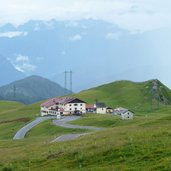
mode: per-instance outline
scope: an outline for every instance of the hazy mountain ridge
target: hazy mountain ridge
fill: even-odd
[[[4,57],[1,54],[0,56],[0,86],[5,85],[11,82],[24,78],[26,76],[21,72],[20,72],[14,68],[12,64]]]
[[[39,76],[31,76],[26,78],[12,83],[2,87],[0,87],[0,99],[3,100],[7,100],[18,101],[27,104],[33,103],[39,101],[57,96],[61,96],[69,93],[71,92],[67,90],[62,87],[58,84],[47,79],[43,78]]]
[[[164,53],[168,51],[169,47],[160,44],[157,38],[160,34],[160,30],[140,34],[130,34],[129,32],[109,23],[99,20],[94,20],[89,19],[85,20],[81,20],[73,22],[69,21],[60,21],[52,20],[45,22],[40,20],[36,21],[32,20],[16,28],[11,25],[7,25],[2,28],[3,32],[18,32],[23,33],[19,36],[16,36],[11,38],[7,37],[0,37],[0,53],[10,58],[14,66],[20,67],[28,75],[39,75],[44,76],[49,79],[55,80],[62,85],[64,78],[64,74],[61,74],[66,70],[73,70],[73,85],[74,91],[79,91],[108,82],[119,79],[123,80],[124,79],[136,81],[144,81],[153,78],[158,78],[168,85],[171,85],[170,80],[165,78],[167,74],[170,70],[170,66],[166,66],[166,64],[159,62],[157,58],[153,59],[152,56],[156,56],[151,49],[164,49]],[[16,61],[17,56],[23,56],[23,61]],[[153,43],[149,43],[149,39],[154,39],[155,44],[155,48],[153,47]],[[26,68],[26,69],[22,66],[33,66],[33,70]],[[28,61],[24,61],[24,57],[28,57]],[[167,57],[169,53],[167,54],[161,54]],[[164,41],[162,38],[160,42]]]

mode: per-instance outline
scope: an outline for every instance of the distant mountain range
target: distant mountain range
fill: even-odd
[[[125,107],[130,109],[134,111],[149,111],[160,108],[162,106],[166,105],[171,104],[171,90],[168,88],[157,79],[147,81],[143,82],[121,81],[117,81],[86,90],[80,92],[80,93],[73,95],[89,103],[95,103],[95,101],[104,102],[107,106],[114,107]],[[66,95],[72,93],[70,91],[62,87],[58,84],[54,82],[39,76],[32,76],[16,81],[5,86],[0,87],[0,100],[16,101],[21,102],[25,104],[29,104],[50,98],[60,96]]]
[[[4,57],[0,55],[0,86],[5,85],[11,82],[24,78],[26,76],[21,72],[20,72],[14,68],[14,66]]]
[[[21,102],[25,104],[29,104],[46,99],[58,96],[67,95],[65,94],[70,94],[71,92],[62,87],[58,84],[42,77],[38,76],[31,76],[24,79],[17,81],[11,83],[5,86],[1,87],[0,88],[0,100],[5,100],[16,101]]]
[[[86,19],[73,22],[69,21],[59,21],[53,20],[45,22],[46,21],[32,20],[20,26],[16,27],[9,24],[3,26],[0,30],[1,35],[0,40],[0,54],[4,55],[13,66],[27,75],[40,75],[56,82],[62,85],[64,81],[64,70],[73,70],[73,88],[75,92],[100,85],[115,80],[126,80],[141,81],[148,80],[152,78],[158,78],[166,84],[171,86],[171,80],[169,79],[171,70],[169,62],[171,52],[170,47],[170,40],[167,35],[171,34],[169,30],[165,30],[163,35],[160,30],[145,32],[141,34],[133,34],[116,26],[111,23],[99,20]],[[6,69],[4,75],[1,80],[5,79],[11,75],[11,83],[14,79],[16,74],[11,74],[9,69]],[[165,60],[161,62],[157,59],[163,55]],[[166,42],[165,37],[167,37],[168,42]],[[158,37],[160,34],[160,42]]]

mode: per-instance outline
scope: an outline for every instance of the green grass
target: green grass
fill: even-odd
[[[78,94],[74,96],[77,97],[81,99],[87,101],[85,102],[94,104],[96,100],[100,101],[101,102],[105,102],[107,106],[114,107],[112,108],[121,107],[119,106],[124,107],[137,112],[150,112],[160,108],[161,107],[166,106],[152,98],[152,94],[151,92],[152,86],[152,82],[150,81],[138,83],[133,82],[129,81],[117,81],[115,82],[103,85],[98,87],[83,91]],[[159,88],[159,92],[164,95],[165,98],[170,102],[171,102],[171,92],[168,88],[158,81]]]
[[[157,111],[146,116],[142,114],[137,115],[133,121],[121,121],[118,117],[109,115],[98,115],[92,114],[86,115],[78,121],[73,121],[72,123],[83,125],[89,125],[102,127],[106,128],[104,130],[90,135],[84,136],[72,141],[56,143],[49,143],[52,138],[69,132],[76,133],[82,130],[70,130],[54,126],[49,120],[37,126],[29,132],[26,139],[20,141],[4,140],[0,140],[0,169],[17,170],[39,170],[41,167],[44,170],[64,170],[84,171],[91,170],[95,171],[112,170],[131,170],[135,171],[140,170],[145,171],[167,170],[171,170],[171,124],[171,116],[169,108],[161,111]]]
[[[1,99],[0,104],[0,114],[4,112],[11,111],[24,106],[23,104],[17,102],[11,101],[2,101]]]
[[[81,118],[81,119],[70,122],[70,123],[78,125],[89,126],[94,126],[107,128],[108,127],[113,127],[117,126],[121,124],[123,124],[123,122],[120,118],[120,117],[113,115],[109,114],[103,115],[105,114],[87,114],[85,115]],[[130,121],[126,121],[124,124],[132,122],[134,122],[134,120],[128,120]]]
[[[40,115],[39,108],[39,104],[41,103],[32,104],[34,105],[25,106],[21,104],[14,102],[10,102],[0,101],[0,106],[2,106],[0,114],[0,140],[5,139],[12,139],[16,132],[21,128],[27,123],[35,118],[35,117]]]
[[[29,131],[26,136],[27,138],[34,137],[34,136],[37,137],[46,137],[46,139],[49,135],[49,138],[53,138],[64,134],[75,133],[89,132],[87,131],[89,130],[79,129],[73,129],[61,127],[53,124],[52,121],[53,120],[49,120],[47,121],[46,121],[38,125]]]
[[[162,107],[162,108],[146,112],[145,111],[137,112],[136,111],[134,120],[122,120],[118,117],[113,115],[105,115],[91,114],[85,115],[79,120],[73,121],[70,123],[81,125],[88,125],[106,128],[104,130],[69,141],[56,143],[49,143],[52,139],[64,134],[86,132],[86,130],[61,128],[52,124],[50,120],[42,123],[32,129],[27,135],[25,139],[14,141],[12,138],[16,131],[33,119],[39,114],[39,103],[33,105],[27,106],[14,105],[10,110],[5,112],[5,108],[0,114],[0,170],[4,170],[20,171],[27,170],[36,171],[41,169],[44,171],[52,171],[56,170],[67,171],[106,171],[110,170],[115,171],[150,171],[171,170],[171,110],[171,106]]]

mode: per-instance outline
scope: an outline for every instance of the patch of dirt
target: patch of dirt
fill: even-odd
[[[65,153],[61,152],[57,152],[59,153],[54,153],[47,156],[47,159],[54,159],[59,157],[63,155]]]
[[[0,124],[8,123],[17,122],[24,122],[25,123],[30,121],[32,119],[28,118],[17,118],[19,119],[8,120],[0,121]]]

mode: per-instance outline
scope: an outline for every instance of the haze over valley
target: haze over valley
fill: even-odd
[[[95,1],[86,6],[90,11],[89,17],[81,13],[79,9],[74,6],[69,19],[65,14],[67,13],[67,4],[65,7],[64,3],[59,3],[59,8],[65,8],[61,15],[57,8],[53,16],[49,14],[44,15],[38,6],[34,9],[39,11],[41,16],[37,16],[36,12],[31,15],[29,13],[27,19],[21,17],[22,7],[28,12],[31,6],[26,7],[27,2],[16,9],[9,5],[12,14],[18,10],[17,15],[18,19],[8,18],[0,22],[0,54],[4,58],[6,65],[2,62],[0,63],[2,70],[6,73],[6,77],[1,77],[0,85],[8,83],[29,75],[40,75],[58,83],[64,87],[64,70],[73,71],[73,87],[75,92],[109,82],[117,80],[122,80],[143,81],[156,78],[160,80],[169,87],[171,87],[170,74],[171,70],[169,65],[171,53],[170,46],[171,41],[170,36],[170,31],[171,27],[166,18],[171,14],[165,5],[171,2],[162,3],[163,9],[160,3],[153,2],[148,6],[148,2],[127,2],[111,1],[103,8],[106,13],[105,17],[98,12],[103,9],[97,6],[97,12],[93,13]],[[16,71],[14,72],[16,76],[11,78],[11,64]],[[3,14],[8,16],[7,11],[3,10]],[[52,7],[51,1],[48,5],[50,10]],[[100,0],[99,5],[102,5],[104,2]],[[75,17],[75,13],[78,13],[78,18]],[[42,3],[42,9],[46,8]],[[111,16],[107,13],[111,12]],[[82,4],[78,2],[79,6]],[[108,7],[110,3],[111,8]],[[117,6],[119,6],[117,11]]]

